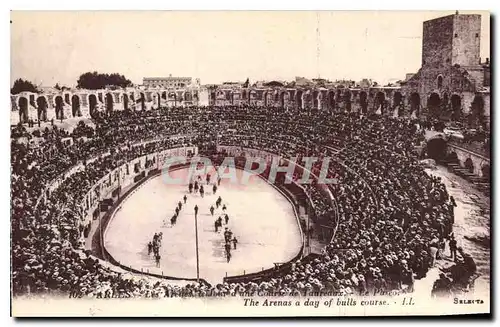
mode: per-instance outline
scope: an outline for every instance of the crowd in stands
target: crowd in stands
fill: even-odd
[[[453,219],[453,205],[443,183],[438,178],[429,176],[418,163],[418,157],[413,149],[423,141],[423,134],[414,121],[376,115],[368,116],[351,113],[276,111],[271,108],[230,108],[205,107],[136,111],[117,111],[97,116],[93,121],[95,128],[81,124],[71,132],[60,130],[55,126],[35,135],[18,126],[12,132],[11,153],[12,179],[11,183],[13,294],[59,292],[74,297],[117,297],[227,296],[231,295],[269,293],[287,295],[305,295],[320,292],[333,292],[341,294],[362,294],[376,290],[412,290],[414,278],[423,278],[434,263],[431,241],[438,239],[441,243],[450,236]],[[319,224],[329,226],[334,232],[321,255],[313,260],[298,260],[289,269],[266,280],[212,285],[192,284],[183,287],[170,285],[166,280],[128,279],[121,273],[105,267],[82,246],[85,213],[81,208],[82,198],[98,180],[123,163],[142,155],[177,146],[192,144],[207,150],[220,143],[264,150],[288,158],[310,156],[333,158],[326,177],[338,179],[336,184],[320,185],[315,182],[304,187]],[[63,181],[53,191],[47,192],[46,187],[59,176],[64,176]],[[83,170],[65,176],[69,168],[83,164]],[[318,177],[321,161],[311,170]],[[38,139],[36,145],[20,139]]]

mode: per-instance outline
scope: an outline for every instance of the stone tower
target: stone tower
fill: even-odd
[[[423,29],[422,67],[437,68],[443,68],[458,64],[463,67],[479,65],[480,59],[481,16],[476,14],[457,14],[438,18],[424,22]]]

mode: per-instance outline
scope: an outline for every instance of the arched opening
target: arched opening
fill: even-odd
[[[336,97],[336,101],[338,102],[342,100],[341,98],[342,94],[342,93],[341,89],[336,89],[335,93]]]
[[[263,100],[264,106],[267,106],[268,102],[268,92],[266,91],[264,92],[263,93]]]
[[[57,96],[55,99],[55,107],[56,119],[59,120],[64,119],[63,100],[64,99],[60,96]]]
[[[79,117],[83,114],[81,114],[80,105],[80,100],[79,96],[75,94],[76,95],[73,95],[71,99],[72,111],[72,116],[75,117]]]
[[[184,95],[183,93],[185,92],[179,91],[177,92],[176,93],[176,101],[180,102],[181,104],[184,100]]]
[[[350,90],[346,89],[344,92],[343,99],[345,106],[345,108],[347,112],[351,112],[351,94]]]
[[[21,97],[20,96],[18,106],[19,104],[19,114],[20,122],[23,123],[27,122],[28,120],[28,99],[25,97]]]
[[[128,111],[129,109],[129,100],[127,94],[124,94],[123,97],[123,107],[125,111]]]
[[[163,92],[162,93],[162,99],[166,100],[167,98],[167,92],[165,91]]]
[[[129,96],[129,101],[131,102],[132,106],[131,111],[133,107],[134,111],[136,108],[136,104],[137,104],[136,102],[134,93],[131,93]]]
[[[247,99],[247,92],[248,91],[244,90],[242,92],[242,99],[245,100]]]
[[[316,89],[314,92],[313,90],[312,96],[313,104],[312,106],[314,110],[320,109],[319,108],[319,103],[318,99],[319,93]]]
[[[361,112],[364,114],[366,114],[368,110],[368,107],[367,94],[365,91],[361,91],[359,96],[360,100]]]
[[[443,84],[443,76],[439,75],[437,79],[437,88],[440,89],[442,88]]]
[[[427,142],[427,153],[429,157],[429,158],[433,159],[437,162],[443,161],[447,156],[446,151],[447,149],[447,145],[445,140],[439,137],[437,137],[432,139]]]
[[[393,103],[394,107],[397,107],[401,105],[402,101],[402,94],[398,91],[394,93]]]
[[[330,91],[328,91],[326,95],[326,107],[329,111],[333,111],[335,106],[334,92]]]
[[[420,111],[420,97],[418,93],[414,92],[415,93],[411,93],[410,98],[410,115],[414,113],[418,118]]]
[[[484,104],[484,100],[482,96],[480,95],[476,95],[473,100],[471,104],[471,111],[473,119],[473,123],[485,127],[486,119],[485,120]]]
[[[36,99],[37,106],[38,120],[42,121],[46,121],[47,119],[47,112],[48,104],[46,98],[43,96],[41,96]]]
[[[303,98],[302,100],[303,95],[303,91],[299,90],[296,93],[296,99],[297,109],[299,109],[299,110],[303,108]]]
[[[400,116],[403,114],[403,101],[401,92],[397,91],[394,93],[393,100],[393,104],[394,108],[397,108],[397,115]]]
[[[186,92],[185,95],[185,101],[190,102],[192,101],[192,96],[191,92]],[[234,95],[232,92],[231,97],[231,98],[233,102]]]
[[[90,94],[89,97],[89,112],[91,117],[95,117],[97,104],[97,98],[95,94]]]
[[[452,119],[455,120],[459,120],[461,116],[462,112],[461,107],[461,99],[459,95],[455,94],[451,97],[452,117]]]
[[[305,91],[303,95],[303,108],[307,110],[309,110],[311,109],[312,99],[312,95],[310,91]]]
[[[275,92],[273,98],[274,102],[278,102],[280,101],[281,93],[280,93],[276,91]]]
[[[108,113],[113,111],[113,109],[114,103],[113,98],[111,93],[107,93],[106,96],[106,110]]]
[[[336,104],[338,104],[342,103],[342,91],[339,89],[336,90],[336,94],[335,98]]]
[[[490,165],[488,164],[484,164],[486,165],[482,166],[481,171],[482,177],[488,179],[489,181],[490,177]]]
[[[156,97],[158,102],[158,109],[162,108],[161,107],[161,95],[160,93],[156,93]]]
[[[464,164],[465,168],[472,174],[474,173],[474,167],[473,162],[471,158],[467,158]]]
[[[140,98],[139,101],[141,105],[141,110],[145,110],[145,95],[142,91],[140,94]]]
[[[381,112],[379,113],[384,114],[385,99],[385,95],[383,92],[379,91],[376,95],[374,105],[375,103],[375,111],[381,110],[379,111]]]
[[[256,98],[256,91],[254,90],[250,90],[248,93],[249,100],[248,98],[249,104],[251,101],[252,100]]]
[[[439,115],[440,114],[440,110],[441,101],[440,96],[436,93],[432,93],[429,97],[427,104],[428,112],[429,110],[430,115],[435,117]]]
[[[284,108],[285,106],[285,92],[282,92],[280,95],[280,104],[281,108]]]

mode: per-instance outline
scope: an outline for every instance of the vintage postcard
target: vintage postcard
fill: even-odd
[[[490,17],[488,11],[443,11],[61,11],[12,11],[11,16],[11,276],[12,316],[268,317],[323,316],[393,316],[489,314],[491,301],[490,160]]]

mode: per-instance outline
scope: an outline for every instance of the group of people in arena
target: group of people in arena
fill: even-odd
[[[159,233],[155,233],[152,240],[148,244],[148,255],[151,255],[152,252],[155,260],[156,266],[156,267],[160,267],[161,257],[160,250],[162,243],[163,234],[164,233],[160,232]]]
[[[15,295],[30,293],[59,292],[74,297],[135,297],[220,296],[271,292],[286,295],[305,295],[317,292],[333,292],[345,294],[362,294],[375,290],[411,290],[415,279],[426,277],[436,258],[431,246],[436,238],[441,246],[449,244],[453,230],[453,202],[440,178],[429,175],[418,162],[419,156],[413,149],[424,141],[423,131],[416,127],[417,121],[377,115],[361,115],[357,113],[286,111],[269,108],[233,108],[201,107],[186,109],[163,109],[147,111],[117,111],[102,113],[92,120],[96,127],[79,126],[70,133],[54,127],[45,129],[38,137],[18,126],[11,142],[12,268],[13,291]],[[335,158],[330,163],[327,178],[336,178],[338,182],[322,187],[314,182],[303,187],[311,203],[311,213],[321,225],[330,226],[335,233],[315,260],[297,260],[289,269],[260,282],[223,283],[215,285],[193,284],[186,286],[172,286],[165,279],[154,283],[149,279],[129,279],[101,262],[83,248],[83,232],[88,214],[81,209],[82,198],[98,180],[118,166],[140,156],[177,146],[196,145],[202,151],[214,150],[218,144],[266,150],[286,158],[311,156]],[[459,251],[458,263],[467,262],[463,267],[472,275],[476,269],[471,256]],[[61,175],[63,180],[50,191],[45,187]],[[314,175],[319,176],[320,162],[311,168]],[[38,139],[37,147],[20,139]],[[74,139],[69,146],[61,141],[69,136]],[[75,172],[69,170],[76,165],[83,165],[83,169]],[[83,137],[82,128],[92,131]],[[325,196],[325,187],[332,197]]]
[[[210,208],[210,213],[213,218],[215,210],[221,208],[222,212],[214,222],[215,233],[219,233],[219,229],[222,231],[223,224],[227,226],[229,223],[229,216],[226,212],[227,208],[226,204],[223,204],[221,196],[219,196],[215,203],[216,208],[212,205]],[[232,245],[234,246],[234,250],[236,250],[238,241],[236,237],[237,236],[233,236],[233,232],[226,226],[223,233],[224,239],[224,245],[225,255],[228,263],[230,262],[232,255],[231,253]],[[219,177],[218,182],[220,186],[220,179]]]

